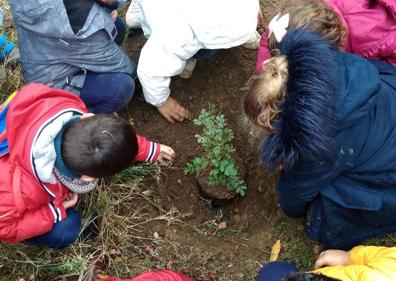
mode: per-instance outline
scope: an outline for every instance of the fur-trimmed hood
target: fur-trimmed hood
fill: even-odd
[[[288,57],[288,68],[289,76],[287,84],[287,93],[283,102],[280,106],[279,119],[273,122],[275,130],[266,137],[262,144],[261,151],[261,161],[268,165],[271,171],[281,166],[288,172],[298,161],[322,162],[331,159],[334,155],[335,136],[338,130],[344,128],[366,114],[373,104],[370,100],[376,99],[379,87],[379,78],[377,70],[366,60],[351,54],[342,53],[333,49],[326,40],[314,33],[302,30],[290,30],[279,45],[280,52]]]

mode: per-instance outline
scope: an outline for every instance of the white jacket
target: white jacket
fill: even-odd
[[[149,38],[141,52],[137,71],[139,79],[142,85],[145,98],[147,102],[155,106],[160,106],[165,103],[170,93],[169,85],[171,77],[181,73],[187,60],[193,56],[199,49],[225,49],[243,44],[254,34],[257,24],[257,16],[259,8],[259,0],[137,0],[141,8],[141,20],[144,31]]]

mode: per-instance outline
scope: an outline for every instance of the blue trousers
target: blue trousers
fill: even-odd
[[[132,98],[135,88],[134,78],[126,73],[98,73],[87,71],[87,72],[84,84],[80,92],[80,97],[86,105],[90,111],[96,114],[103,113],[110,113],[117,112],[126,107]]]
[[[299,271],[297,267],[296,267],[292,264],[285,262],[281,262],[275,261],[277,262],[271,262],[261,268],[257,278],[257,281],[283,281],[287,275],[287,274]]]
[[[211,57],[217,53],[217,50],[215,49],[200,49],[193,57],[193,58],[198,59],[207,59]]]
[[[134,72],[131,76],[125,73],[98,73],[87,71],[85,82],[80,92],[80,97],[84,102],[90,111],[96,114],[103,113],[110,113],[117,112],[126,107],[132,98],[135,88],[134,78],[136,77],[136,65],[134,65]],[[118,33],[114,40],[116,44],[121,45],[123,42],[126,30],[125,25],[119,16],[114,22]]]
[[[115,21],[114,23],[117,30],[117,35],[114,39],[114,41],[117,45],[121,46],[124,40],[125,35],[126,31],[126,29],[125,25],[120,17],[118,16]]]
[[[81,217],[79,213],[69,209],[67,211],[67,218],[64,220],[56,223],[51,231],[45,234],[26,240],[28,243],[39,246],[46,246],[51,248],[58,249],[64,248],[72,244],[77,238],[79,234],[81,226]]]

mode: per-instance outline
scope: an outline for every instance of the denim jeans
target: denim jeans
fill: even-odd
[[[207,59],[211,57],[217,53],[217,50],[215,49],[200,49],[193,57],[193,58],[198,59]]]
[[[39,236],[26,240],[28,243],[39,246],[46,246],[51,248],[58,249],[64,248],[72,244],[77,238],[79,234],[81,226],[81,217],[79,213],[68,208],[67,213],[67,218],[64,220],[54,224],[53,229],[49,232]]]
[[[277,262],[271,262],[266,265],[260,269],[257,279],[257,281],[283,281],[289,272],[290,273],[297,272],[299,271],[297,267],[296,267],[292,264],[285,262],[275,261]]]
[[[132,60],[133,68],[132,78],[129,74],[123,73],[99,73],[88,71],[87,72],[84,84],[80,92],[80,97],[84,102],[90,111],[96,114],[103,113],[110,113],[117,112],[126,107],[132,98],[135,88],[134,78],[136,77],[136,64]],[[125,37],[126,29],[124,24],[120,17],[117,17],[115,23],[118,34],[114,40],[116,44],[121,45]]]
[[[117,30],[117,35],[114,39],[114,41],[117,45],[121,46],[124,40],[124,38],[126,33],[126,29],[125,25],[122,20],[118,15],[114,23]]]
[[[134,79],[129,74],[123,73],[98,73],[87,71],[87,72],[84,84],[80,92],[80,97],[86,105],[90,111],[96,114],[104,113],[106,114],[120,111],[121,110],[126,107],[132,98],[135,88]]]

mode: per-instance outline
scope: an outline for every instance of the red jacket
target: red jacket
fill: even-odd
[[[191,281],[193,280],[179,273],[176,273],[172,271],[166,270],[160,270],[162,271],[144,273],[134,278],[130,279],[121,279],[114,277],[109,277],[97,280],[100,281]]]
[[[9,153],[0,158],[0,240],[13,243],[28,239],[48,232],[52,229],[53,224],[65,219],[67,214],[62,204],[69,190],[59,182],[52,184],[44,182],[39,178],[38,169],[33,160],[33,148],[39,136],[51,121],[68,112],[73,112],[79,114],[87,113],[87,109],[79,97],[64,90],[53,89],[40,84],[31,84],[21,89],[11,102],[6,117],[6,126],[7,130],[5,136],[8,140],[9,148]],[[160,152],[159,145],[137,135],[139,148],[137,160],[143,161],[148,160],[156,160]],[[52,173],[52,166],[48,171]]]
[[[63,90],[55,90],[39,84],[31,84],[21,89],[11,103],[6,119],[7,136],[9,145],[9,153],[0,158],[0,240],[12,243],[20,241],[49,232],[55,223],[66,218],[66,213],[62,204],[68,191],[62,184],[47,184],[38,180],[36,169],[33,164],[32,145],[46,124],[63,112],[71,111],[81,114],[87,112],[85,105],[77,96]]]

